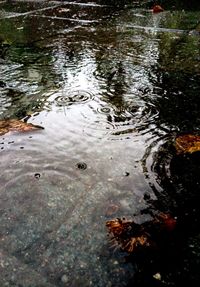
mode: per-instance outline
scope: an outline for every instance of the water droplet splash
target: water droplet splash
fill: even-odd
[[[82,90],[79,90],[75,91],[63,91],[62,95],[59,95],[59,96],[55,98],[55,103],[59,106],[69,106],[75,104],[79,104],[87,102],[94,98],[94,95],[90,92]]]
[[[41,176],[40,173],[35,173],[34,177],[37,179],[40,179]]]
[[[80,162],[76,164],[76,166],[78,169],[83,170],[87,169],[87,164],[83,162]]]

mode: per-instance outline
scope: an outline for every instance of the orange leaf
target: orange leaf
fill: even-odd
[[[192,153],[198,151],[200,151],[200,136],[197,135],[187,134],[186,135],[178,136],[175,141],[175,145],[177,153],[177,154],[186,153]]]
[[[3,135],[7,133],[12,131],[13,132],[26,132],[34,130],[43,129],[43,127],[29,123],[24,122],[19,120],[15,120],[11,119],[12,120],[0,120],[0,135]]]

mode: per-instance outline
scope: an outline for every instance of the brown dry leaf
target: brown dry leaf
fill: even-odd
[[[111,242],[115,248],[116,246],[120,247],[123,251],[129,252],[127,253],[132,253],[136,251],[142,247],[143,248],[148,247],[151,245],[151,241],[149,237],[145,232],[142,225],[138,225],[133,221],[124,219],[116,218],[117,219],[110,220],[106,222],[106,225],[112,237],[111,238]]]
[[[13,132],[26,132],[34,130],[43,129],[43,127],[29,123],[24,122],[19,120],[0,120],[0,136],[12,131]]]
[[[132,221],[127,221],[119,218],[115,218],[117,219],[110,220],[106,222],[106,227],[108,228],[109,232],[113,234],[114,236],[118,236],[124,233],[128,227],[132,224]]]
[[[106,226],[111,236],[111,242],[114,247],[118,247],[125,251],[129,253],[134,253],[146,250],[153,250],[157,249],[160,244],[160,241],[162,241],[162,237],[165,238],[166,234],[173,232],[176,227],[176,219],[169,214],[161,213],[155,215],[154,219],[148,221],[141,224],[137,224],[134,220],[127,220],[124,218],[122,219],[118,218],[110,220],[106,222]]]
[[[145,235],[143,235],[136,237],[132,237],[127,240],[124,244],[121,244],[121,246],[122,250],[127,251],[125,252],[131,253],[135,251],[137,251],[137,249],[142,247],[143,248],[148,247],[152,244],[150,240],[147,235],[143,234]]]
[[[177,153],[177,154],[188,153],[192,153],[198,151],[200,151],[200,136],[197,135],[187,134],[186,135],[178,136],[175,141],[175,145]]]

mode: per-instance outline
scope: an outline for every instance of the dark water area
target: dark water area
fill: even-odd
[[[184,283],[199,287],[200,247],[200,155],[198,151],[191,154],[177,154],[175,147],[175,137],[184,134],[200,135],[200,4],[195,1],[159,1],[165,11],[161,13],[152,13],[153,1],[130,2],[111,1],[0,1],[0,212],[0,286],[71,286],[119,287],[126,286],[180,286]],[[120,250],[113,251],[107,235],[105,221],[119,217],[130,218],[141,224],[152,217],[152,210],[172,214],[179,224],[175,241],[157,254],[145,259],[136,260]],[[45,128],[34,131],[22,132],[11,129],[12,120],[34,124]]]

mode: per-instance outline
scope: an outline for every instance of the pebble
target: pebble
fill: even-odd
[[[65,273],[61,278],[61,280],[63,283],[67,283],[68,281],[68,277]]]
[[[157,273],[152,276],[157,280],[161,280],[161,274],[159,273]]]

